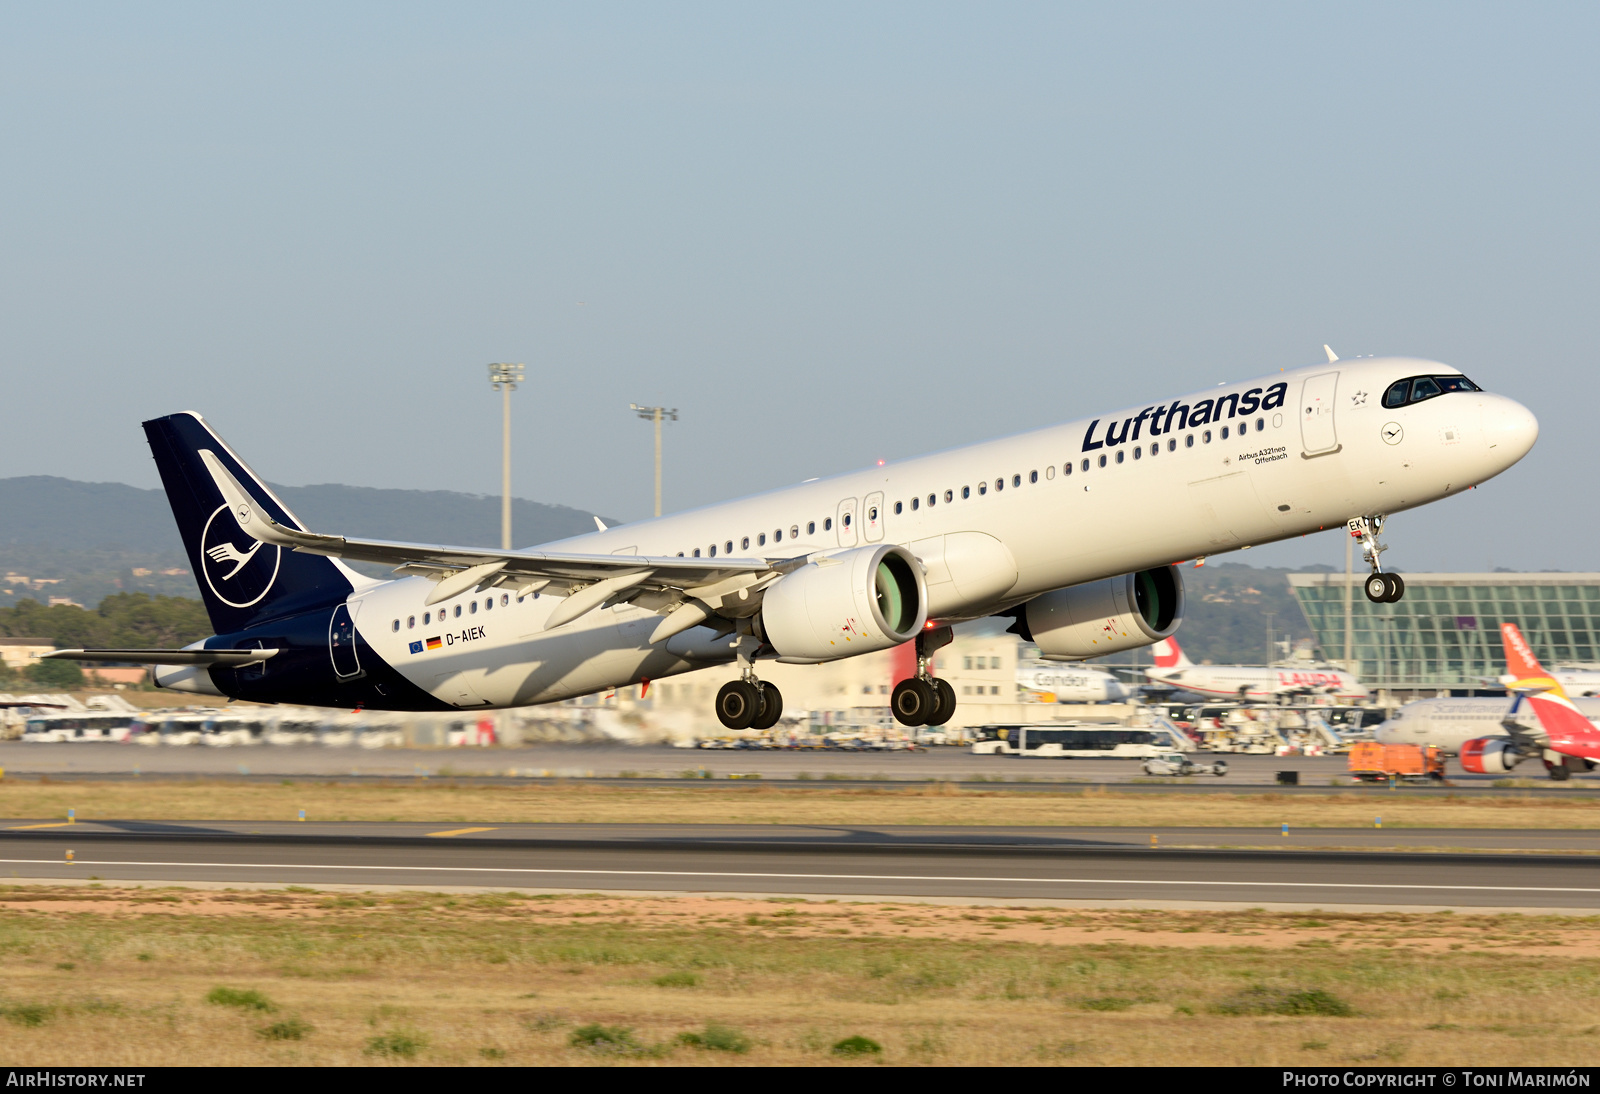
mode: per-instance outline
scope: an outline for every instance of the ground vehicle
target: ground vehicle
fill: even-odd
[[[1351,747],[1348,761],[1350,774],[1358,781],[1375,782],[1405,781],[1409,782],[1442,781],[1444,777],[1444,753],[1436,746],[1386,745],[1375,742],[1359,742]]]
[[[115,713],[76,712],[72,713],[37,715],[28,718],[22,737],[26,742],[51,743],[102,741],[124,742],[129,739],[135,717],[129,714]]]
[[[1143,763],[1143,770],[1147,775],[1158,776],[1189,776],[1207,774],[1220,777],[1227,773],[1227,764],[1225,760],[1219,760],[1210,764],[1197,764],[1180,752],[1166,752],[1148,759]]]
[[[1146,729],[1129,729],[1113,725],[1091,724],[996,724],[977,727],[972,730],[975,740],[970,750],[975,754],[1001,754],[1037,758],[1064,757],[1091,758],[1137,758],[1155,755],[1172,750],[1170,735]]]

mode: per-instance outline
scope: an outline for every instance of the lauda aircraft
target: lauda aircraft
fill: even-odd
[[[1370,693],[1353,675],[1335,666],[1308,665],[1303,668],[1227,665],[1195,665],[1183,652],[1175,638],[1167,637],[1156,644],[1153,651],[1155,666],[1146,670],[1146,676],[1152,683],[1205,695],[1249,699],[1264,699],[1285,694],[1328,694],[1349,698],[1366,698]]]
[[[258,701],[395,710],[485,709],[547,703],[717,665],[739,665],[739,677],[720,689],[715,711],[728,728],[773,725],[782,710],[781,695],[757,676],[762,659],[818,664],[915,641],[918,669],[892,691],[893,714],[905,725],[942,724],[956,709],[953,688],[929,672],[930,657],[960,621],[1001,614],[1048,659],[1089,659],[1168,638],[1184,615],[1179,560],[1349,525],[1373,573],[1363,586],[1372,599],[1398,599],[1404,584],[1381,569],[1379,535],[1385,516],[1455,494],[1504,471],[1529,451],[1539,432],[1534,415],[1513,400],[1484,392],[1451,367],[1402,357],[1329,362],[1129,409],[573,538],[528,551],[375,542],[306,528],[198,414],[178,413],[143,425],[217,635],[182,650],[62,651],[66,658],[149,662],[161,687]],[[396,576],[382,581],[357,575],[343,560],[386,563]]]

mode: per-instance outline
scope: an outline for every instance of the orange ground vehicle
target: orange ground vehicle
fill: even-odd
[[[1349,771],[1357,781],[1378,782],[1402,781],[1419,782],[1431,780],[1443,781],[1445,769],[1444,757],[1438,746],[1388,745],[1373,742],[1361,742],[1354,745],[1349,753]]]

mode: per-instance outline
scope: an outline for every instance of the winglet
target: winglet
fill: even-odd
[[[598,531],[603,532],[608,531],[608,526],[597,516],[593,516],[594,523],[596,524]]]
[[[1331,347],[1326,344],[1325,343],[1324,348],[1329,363],[1336,363],[1339,359]]]

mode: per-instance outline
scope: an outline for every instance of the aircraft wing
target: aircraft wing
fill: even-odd
[[[61,659],[65,660],[127,662],[142,664],[228,666],[265,661],[278,653],[278,649],[208,649],[199,648],[178,650],[130,649],[65,649],[41,655],[40,659]]]
[[[202,449],[199,453],[242,529],[251,537],[296,551],[393,566],[397,573],[430,577],[438,583],[424,603],[436,604],[473,588],[508,587],[520,595],[551,587],[569,599],[548,621],[547,629],[559,626],[608,601],[624,597],[657,611],[671,610],[676,619],[675,629],[659,629],[651,641],[660,641],[709,617],[724,594],[753,588],[803,564],[802,558],[700,558],[501,550],[356,539],[289,528],[273,520],[250,496],[211,451]]]

